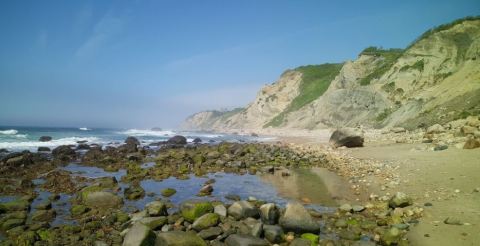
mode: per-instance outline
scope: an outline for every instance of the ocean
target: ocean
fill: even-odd
[[[199,132],[168,130],[136,129],[119,129],[97,128],[83,128],[41,127],[0,126],[0,149],[6,149],[9,151],[15,151],[28,150],[34,152],[40,147],[48,147],[52,149],[61,145],[77,145],[79,141],[86,141],[91,144],[94,143],[102,145],[110,145],[114,146],[122,144],[125,139],[129,136],[137,137],[143,145],[166,140],[175,135],[184,135],[189,143],[198,137],[204,142],[219,142],[221,141],[240,142],[271,141],[275,138],[267,137],[256,137],[248,135],[241,135],[225,134],[206,132]],[[52,141],[44,142],[38,141],[41,136],[48,136],[52,137]]]

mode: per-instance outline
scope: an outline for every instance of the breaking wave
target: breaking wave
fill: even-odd
[[[19,132],[18,131],[14,129],[11,129],[7,130],[0,130],[0,134],[9,135],[15,135]]]
[[[33,141],[11,142],[0,142],[0,148],[11,149],[15,150],[16,149],[25,149],[36,150],[36,148],[41,147],[56,147],[62,145],[77,145],[77,141],[86,141],[89,143],[99,143],[99,138],[95,137],[66,137],[68,138],[63,138],[52,140],[47,142]]]
[[[165,136],[174,136],[176,133],[172,131],[167,130],[159,131],[155,131],[143,129],[128,129],[128,130],[120,132],[118,133],[131,136],[156,136],[160,137]]]

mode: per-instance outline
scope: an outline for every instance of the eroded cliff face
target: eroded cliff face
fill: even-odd
[[[196,120],[191,125],[193,129],[206,127],[211,130],[247,129],[260,131],[266,127],[272,127],[270,123],[277,116],[281,115],[281,121],[276,123],[273,127],[284,128],[311,129],[345,126],[387,127],[400,126],[412,128],[450,121],[470,112],[480,113],[480,19],[461,21],[460,22],[424,35],[406,50],[385,50],[367,49],[359,55],[358,59],[346,62],[338,74],[331,82],[325,93],[297,110],[291,111],[289,105],[299,96],[303,78],[301,70],[286,71],[277,82],[263,88],[258,94],[256,99],[244,109],[227,116],[203,112],[186,121]]]

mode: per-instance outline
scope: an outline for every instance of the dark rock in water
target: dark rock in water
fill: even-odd
[[[178,135],[173,137],[172,137],[166,141],[168,142],[166,143],[170,144],[183,145],[187,144],[187,140],[184,136]]]
[[[126,143],[124,144],[131,145],[140,145],[140,143],[138,139],[134,137],[130,136],[126,138],[124,142]]]
[[[118,147],[118,151],[124,153],[134,153],[138,151],[137,145],[135,144],[125,144],[123,145],[122,145]]]
[[[138,185],[139,186],[131,186],[125,189],[124,192],[125,198],[129,200],[136,200],[141,198],[144,197],[145,193],[145,191],[142,187]]]
[[[40,151],[45,152],[50,151],[50,148],[48,147],[38,147],[37,151]]]
[[[440,151],[448,149],[448,145],[438,145],[434,147],[434,151]]]
[[[317,233],[319,232],[320,228],[319,224],[314,220],[308,212],[301,204],[297,203],[288,203],[285,212],[281,218],[280,217],[279,224],[287,231],[292,231],[298,233],[308,232]]]
[[[251,136],[254,137],[259,137],[259,135],[255,133],[251,133]]]
[[[249,235],[235,234],[231,234],[225,241],[226,245],[229,246],[268,246],[269,244],[268,242],[262,239]]]
[[[87,144],[82,143],[84,144],[80,144],[75,148],[78,150],[86,150],[90,149],[90,146]]]
[[[40,142],[47,142],[52,140],[52,137],[50,136],[41,136],[39,139]]]
[[[3,148],[0,149],[0,154],[3,153],[8,153],[9,151],[7,149]]]
[[[82,159],[83,162],[96,162],[102,160],[105,156],[105,155],[101,148],[92,148],[86,152]]]
[[[364,139],[363,134],[359,132],[352,129],[349,129],[345,128],[343,129],[339,129],[335,130],[331,136],[329,141],[331,145],[335,147],[339,147],[344,146],[349,148],[354,147],[363,147]]]
[[[194,233],[193,232],[175,231],[171,231],[167,232],[161,232],[157,234],[157,238],[155,244],[147,244],[150,245],[174,246],[207,246],[207,243],[200,237]],[[144,245],[148,245],[146,244],[141,244]]]
[[[201,139],[197,137],[197,139],[196,137],[193,141],[193,143],[197,143],[195,144],[200,143],[203,141]]]
[[[229,200],[238,201],[241,199],[239,195],[232,194],[229,194],[225,195],[225,198]]]
[[[260,214],[260,212],[258,208],[254,206],[250,203],[246,201],[240,201],[233,203],[228,209],[228,214],[238,220],[239,219],[244,219],[250,217],[254,218],[258,218]]]
[[[80,140],[75,143],[79,144],[83,144],[89,142],[86,140]]]
[[[200,189],[199,194],[200,195],[210,195],[213,191],[213,186],[209,184],[208,184],[206,185],[205,185]]]
[[[60,160],[64,161],[73,159],[76,157],[76,153],[75,152],[71,147],[66,145],[62,145],[54,149],[52,152],[53,157]]]
[[[162,131],[162,128],[158,127],[154,127],[150,129],[153,131]]]
[[[34,163],[34,158],[33,154],[28,151],[23,151],[25,152],[17,152],[8,154],[0,159],[0,162],[3,162],[4,165],[11,167],[15,167],[26,166],[30,165]]]

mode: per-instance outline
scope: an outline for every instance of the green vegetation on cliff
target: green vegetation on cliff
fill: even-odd
[[[400,49],[385,49],[377,47],[371,47],[364,49],[359,55],[368,55],[377,57],[381,57],[382,59],[379,65],[369,74],[360,80],[360,85],[370,85],[371,80],[379,78],[389,70],[402,54],[403,54],[404,50]]]
[[[344,63],[325,63],[327,64],[302,66],[294,69],[302,73],[302,80],[299,87],[299,95],[295,98],[292,101],[288,107],[264,126],[265,127],[273,126],[274,127],[281,125],[283,123],[285,115],[293,111],[297,110],[321,96],[328,88],[332,80],[337,76],[341,69]]]

